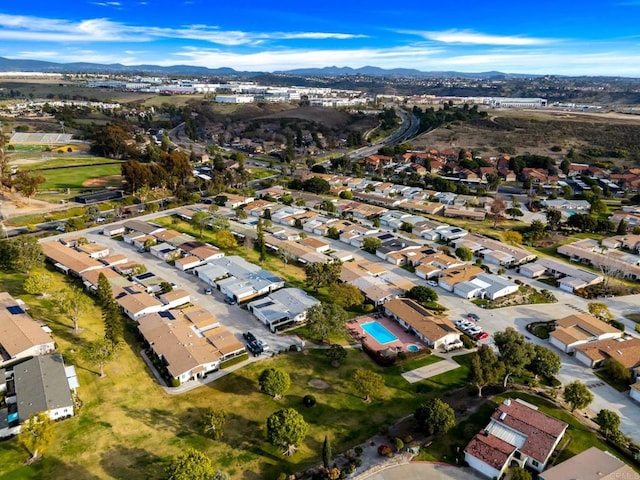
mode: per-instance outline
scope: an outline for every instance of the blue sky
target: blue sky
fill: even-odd
[[[66,62],[84,62],[169,65],[184,64],[254,71],[274,71],[308,67],[341,66],[359,67],[369,65],[385,68],[413,68],[426,71],[454,70],[463,72],[500,71],[514,73],[581,75],[616,75],[640,77],[640,0],[539,0],[535,2],[459,0],[352,1],[344,0],[258,2],[254,0],[95,0],[28,0],[7,2],[0,9],[0,56]]]

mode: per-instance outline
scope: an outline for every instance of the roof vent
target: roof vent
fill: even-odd
[[[511,399],[508,398],[503,401],[503,403],[504,405],[509,406],[511,405]]]
[[[499,417],[500,421],[504,421],[506,419],[507,415],[507,413],[506,412],[502,412]]]

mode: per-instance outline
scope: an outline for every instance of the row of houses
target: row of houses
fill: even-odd
[[[640,256],[614,248],[609,248],[604,244],[592,239],[583,239],[564,245],[558,247],[556,252],[569,258],[571,262],[579,263],[590,266],[596,269],[600,269],[604,274],[631,280],[640,280]]]
[[[0,438],[8,437],[19,433],[23,424],[28,420],[30,415],[44,412],[53,420],[60,420],[74,415],[75,409],[74,395],[79,385],[74,366],[65,366],[61,354],[55,353],[56,347],[49,328],[43,323],[35,320],[28,314],[24,302],[11,296],[8,292],[0,292],[0,396],[4,397],[3,406],[0,407]]]

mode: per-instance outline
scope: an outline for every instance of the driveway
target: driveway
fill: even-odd
[[[358,477],[359,480],[421,480],[425,479],[434,480],[486,480],[485,477],[480,476],[470,468],[449,466],[435,463],[421,462],[415,462],[413,463],[393,466],[366,476]]]

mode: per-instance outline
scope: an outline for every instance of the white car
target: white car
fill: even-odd
[[[478,327],[476,327],[468,329],[464,332],[472,336],[482,333],[483,330],[482,329]]]
[[[427,282],[427,286],[428,285],[432,287],[437,287],[438,285],[438,283],[437,282],[432,280],[428,280]]]

